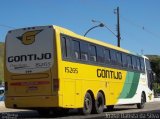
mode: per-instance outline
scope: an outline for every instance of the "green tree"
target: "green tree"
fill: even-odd
[[[153,88],[155,96],[159,93],[160,93],[160,56],[154,55],[150,55],[146,56],[148,57],[151,63],[151,67],[153,71],[156,75],[156,79],[153,84]]]
[[[153,58],[153,56],[149,58],[151,63],[151,65],[153,72],[155,72],[157,78],[156,78],[155,82],[160,83],[160,56],[154,56]]]

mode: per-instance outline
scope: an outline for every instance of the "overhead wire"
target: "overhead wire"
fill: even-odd
[[[148,33],[158,39],[160,39],[160,36],[156,33],[155,33],[147,28],[143,25],[138,24],[126,18],[125,18],[122,14],[120,18],[125,21],[129,23],[129,24],[138,28],[146,32],[147,33]]]

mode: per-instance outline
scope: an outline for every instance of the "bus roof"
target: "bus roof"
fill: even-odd
[[[55,25],[53,25],[54,29],[59,31],[61,33],[75,37],[80,39],[83,40],[90,42],[95,43],[102,46],[106,46],[106,47],[120,51],[127,53],[132,54],[136,56],[141,56],[139,57],[148,58],[144,56],[144,57],[141,55],[134,53],[131,52],[122,48],[118,47],[108,43],[100,41],[95,39],[82,36],[71,31],[65,28],[60,27]]]
[[[113,45],[102,41],[87,37],[85,37],[81,35],[77,34],[72,31],[62,27],[54,25],[48,25],[44,26],[41,26],[29,27],[17,29],[11,30],[8,32],[15,31],[22,29],[30,29],[38,27],[48,27],[46,26],[50,27],[53,26],[53,28],[57,31],[58,31],[63,34],[69,35],[73,37],[78,38],[82,40],[94,43],[102,46],[106,46],[106,47],[120,51],[131,54],[137,56],[144,57],[142,58],[147,58],[147,57],[134,53],[127,50]]]

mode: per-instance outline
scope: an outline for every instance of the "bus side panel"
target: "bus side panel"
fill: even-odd
[[[138,73],[132,72],[128,72],[127,74],[127,78],[125,84],[123,88],[123,90],[119,98],[119,102],[118,100],[117,104],[133,104],[140,103],[141,101],[141,96],[142,92],[144,92],[146,96],[146,102],[150,102],[153,101],[153,92],[151,91],[149,91],[148,86],[147,77],[145,73]],[[148,97],[151,96],[150,98]]]
[[[95,100],[98,93],[98,91],[102,90],[104,92],[107,106],[108,105],[114,105],[117,103],[118,99],[119,96],[122,90],[126,77],[126,71],[119,70],[115,69],[100,67],[83,64],[77,64],[76,62],[62,61],[61,66],[61,76],[64,78],[61,78],[63,83],[63,87],[61,89],[63,96],[63,106],[67,107],[70,103],[71,108],[74,103],[74,106],[72,107],[83,107],[84,96],[89,89],[91,92],[92,90]],[[110,79],[99,77],[97,77],[97,73],[97,69],[101,69],[102,72],[98,72],[99,73],[103,73],[104,70],[108,71],[112,70],[111,71],[115,72],[115,75]],[[122,79],[116,79],[116,74],[117,72],[121,72],[122,74]],[[74,68],[78,69],[78,73],[71,72],[71,68],[72,69]],[[106,74],[101,74],[104,75]]]

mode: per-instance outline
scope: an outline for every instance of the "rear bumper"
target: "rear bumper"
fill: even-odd
[[[58,96],[33,96],[29,97],[6,97],[5,100],[5,106],[8,108],[18,108],[16,109],[20,108],[25,109],[37,108],[41,107],[42,108],[46,108],[59,107],[59,101]]]

